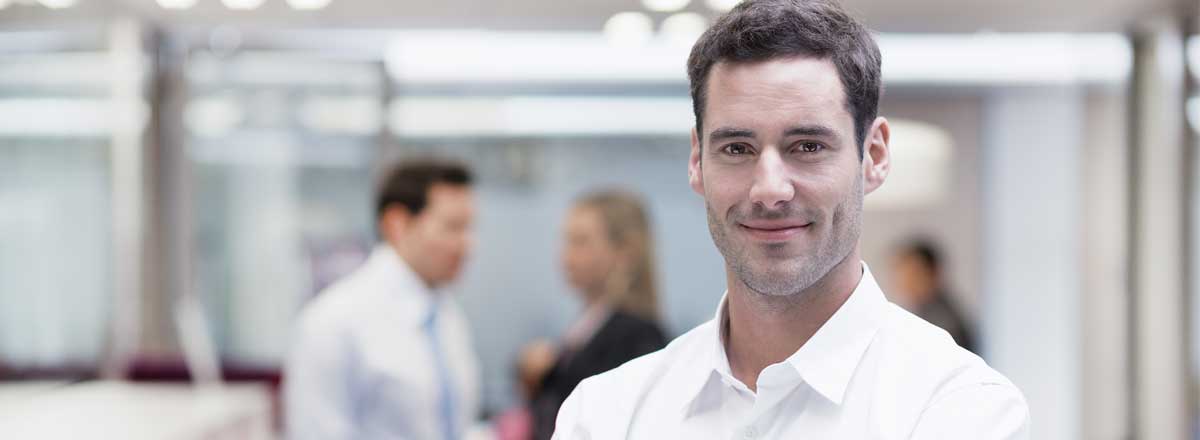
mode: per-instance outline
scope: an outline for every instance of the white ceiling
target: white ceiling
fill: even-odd
[[[439,28],[473,28],[551,30],[579,30],[600,29],[607,18],[618,11],[643,10],[638,0],[333,0],[329,8],[316,12],[293,11],[281,0],[268,0],[260,9],[252,11],[230,11],[217,0],[198,0],[196,7],[183,11],[165,11],[152,0],[77,0],[78,4],[70,9],[53,11],[37,6],[14,4],[0,11],[0,29],[40,27],[48,25],[95,23],[98,18],[129,14],[170,25],[198,25],[231,24],[247,26],[293,27]],[[890,32],[972,32],[981,30],[1008,31],[1124,31],[1137,20],[1169,11],[1178,0],[844,0],[845,5],[875,30]],[[687,10],[709,13],[701,0],[694,0]]]

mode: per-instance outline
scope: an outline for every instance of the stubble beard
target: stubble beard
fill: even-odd
[[[785,255],[787,244],[759,244],[731,240],[729,236],[740,220],[752,218],[778,218],[795,214],[796,208],[784,209],[782,214],[765,213],[760,209],[755,209],[744,215],[737,213],[736,208],[732,208],[724,221],[717,216],[710,205],[706,205],[709,229],[715,244],[723,256],[730,271],[750,290],[762,296],[782,298],[786,297],[799,300],[802,294],[824,280],[829,273],[851,255],[857,244],[861,232],[863,199],[862,182],[858,178],[852,195],[835,207],[832,217],[827,224],[814,223],[808,228],[829,227],[825,234],[820,236],[822,230],[807,231],[803,239],[815,241],[815,249],[810,248],[800,255]],[[821,220],[810,216],[809,220]]]

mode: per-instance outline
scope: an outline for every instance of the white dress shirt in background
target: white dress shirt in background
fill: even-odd
[[[758,377],[755,393],[732,375],[722,341],[727,322],[723,297],[715,318],[676,339],[663,350],[638,358],[612,371],[584,380],[564,403],[557,418],[556,440],[604,439],[952,439],[991,440],[1028,438],[1029,412],[1022,394],[1010,381],[986,365],[983,360],[958,346],[947,333],[888,302],[864,263],[862,279],[850,298],[800,349],[784,361],[765,368]]]
[[[480,375],[464,316],[452,298],[444,298],[429,289],[389,246],[381,245],[376,247],[364,265],[317,296],[300,314],[285,367],[284,391],[287,438],[297,440],[441,439],[439,376],[428,336],[421,326],[433,307],[437,307],[437,327],[446,361],[450,367],[459,432],[468,433],[479,411]]]

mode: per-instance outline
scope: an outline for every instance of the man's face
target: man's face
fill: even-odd
[[[470,188],[462,185],[436,184],[430,188],[426,207],[416,216],[411,218],[399,245],[406,247],[410,266],[432,287],[438,287],[455,279],[460,272],[471,245],[471,226],[474,216],[474,204]]]
[[[752,63],[717,63],[709,75],[701,148],[695,132],[689,170],[691,187],[705,198],[710,231],[731,272],[753,291],[772,296],[790,295],[804,291],[822,279],[834,267],[855,252],[860,233],[865,173],[873,164],[873,157],[860,161],[851,113],[847,110],[844,90],[834,65],[827,59],[792,57]],[[882,182],[882,177],[870,172],[868,193]],[[886,162],[886,122],[882,122],[883,156]],[[869,137],[877,137],[881,118],[872,127]]]

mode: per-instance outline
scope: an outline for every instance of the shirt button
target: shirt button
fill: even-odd
[[[757,437],[759,433],[756,428],[752,427],[746,427],[743,432],[743,438],[748,439],[753,439]]]

